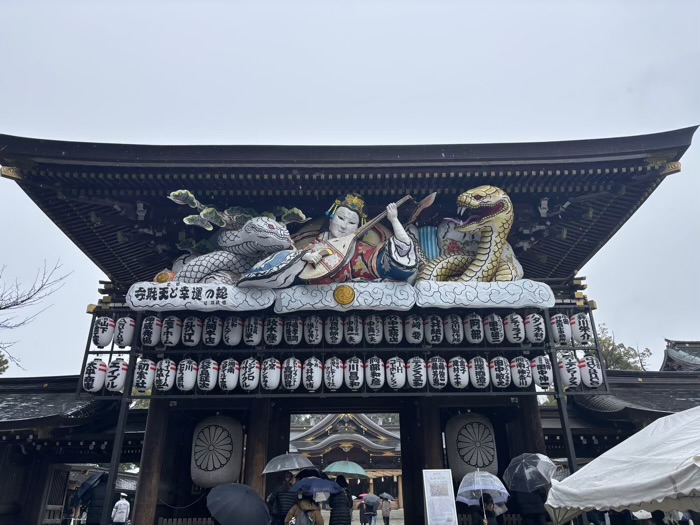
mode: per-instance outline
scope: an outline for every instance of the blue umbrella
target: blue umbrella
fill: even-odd
[[[330,494],[334,494],[342,492],[342,487],[335,482],[315,477],[307,477],[298,481],[292,486],[291,491],[312,494],[324,492]]]

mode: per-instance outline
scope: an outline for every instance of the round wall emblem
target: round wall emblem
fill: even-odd
[[[346,285],[341,285],[336,288],[333,293],[334,298],[338,304],[345,306],[351,304],[355,297],[355,293],[354,289],[350,286]]]

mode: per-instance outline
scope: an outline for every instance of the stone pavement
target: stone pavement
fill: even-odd
[[[403,513],[403,509],[400,509],[391,511],[390,525],[404,525]],[[356,510],[353,511],[352,525],[360,525],[359,516],[359,512]],[[329,521],[330,512],[326,510],[322,510],[322,515],[324,519],[324,523],[327,525]],[[383,525],[383,520],[380,512],[377,518],[377,525]]]

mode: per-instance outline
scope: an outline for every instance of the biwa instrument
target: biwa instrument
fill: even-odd
[[[343,268],[353,256],[355,243],[387,216],[386,208],[382,213],[365,224],[352,234],[342,237],[314,243],[316,253],[320,254],[322,258],[318,264],[308,263],[299,275],[299,278],[305,281],[315,281],[333,276]],[[419,202],[416,209],[413,213],[411,220],[415,220],[419,213],[433,203],[437,194],[433,193]],[[408,194],[394,204],[399,207],[413,198]]]

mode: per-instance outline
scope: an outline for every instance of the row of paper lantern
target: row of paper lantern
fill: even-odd
[[[193,316],[182,319],[176,316],[161,318],[150,316],[144,319],[141,329],[141,345],[171,347],[180,344],[192,347],[202,343],[207,346],[236,346],[242,342],[249,346],[257,346],[264,342],[266,346],[287,345],[294,346],[304,342],[309,345],[319,345],[323,340],[330,345],[347,344],[356,345],[364,341],[375,346],[384,342],[392,345],[401,344],[404,339],[409,344],[440,344],[444,341],[453,345],[464,343],[479,344],[485,340],[491,344],[543,343],[546,337],[544,317],[534,312],[524,318],[515,312],[503,317],[493,313],[483,318],[475,312],[462,317],[456,314],[421,316],[414,313],[403,318],[394,314],[383,317],[373,314],[363,318],[358,315],[330,316],[324,320],[315,314],[307,317],[289,316],[284,318],[275,316],[265,318],[254,316],[243,319],[234,315],[223,320],[217,316],[210,316],[203,320]],[[586,313],[580,312],[570,318],[563,314],[556,314],[551,317],[551,334],[555,344],[569,344],[572,340],[578,344],[589,344],[593,339],[592,328]],[[116,321],[109,317],[98,317],[93,328],[93,343],[101,349],[113,341],[119,347],[130,346],[134,337],[135,323],[133,318],[123,317]]]
[[[386,385],[392,389],[400,389],[407,385],[415,390],[429,385],[438,390],[449,385],[459,390],[471,385],[478,389],[488,388],[490,384],[497,388],[508,388],[512,384],[519,388],[529,388],[533,383],[545,389],[553,385],[553,372],[548,356],[538,356],[531,360],[521,356],[509,360],[501,355],[488,360],[482,357],[475,357],[469,360],[459,356],[446,360],[438,355],[430,358],[413,357],[405,361],[397,356],[384,361],[375,355],[363,362],[359,357],[352,357],[344,361],[334,356],[324,362],[313,356],[303,362],[293,356],[281,362],[273,356],[260,362],[252,356],[239,362],[231,357],[219,363],[210,357],[198,362],[188,358],[177,363],[168,358],[156,362],[142,358],[136,364],[133,387],[141,393],[154,388],[159,391],[168,391],[175,387],[182,391],[190,391],[196,387],[201,391],[211,391],[217,386],[224,391],[231,391],[238,387],[245,391],[252,391],[260,386],[265,390],[277,390],[280,386],[287,390],[295,390],[302,386],[311,393],[325,385],[326,390],[335,391],[344,385],[351,390],[360,390],[366,382],[369,389],[381,389]],[[103,387],[110,391],[123,391],[128,365],[121,357],[114,360],[108,366],[99,357],[88,363],[83,378],[83,388],[90,392],[99,392]],[[568,356],[559,360],[559,373],[564,388],[574,388],[582,384],[590,389],[602,385],[602,372],[598,358],[586,355],[581,361]]]

